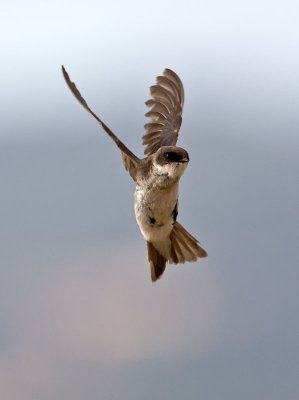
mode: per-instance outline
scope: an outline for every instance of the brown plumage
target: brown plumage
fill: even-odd
[[[148,259],[150,263],[151,271],[151,277],[153,282],[159,279],[162,275],[166,267],[167,262],[174,264],[181,264],[188,262],[196,261],[198,258],[202,258],[207,256],[206,252],[200,245],[197,239],[192,236],[180,223],[176,222],[173,226],[170,236],[169,250],[170,250],[169,256],[166,258],[161,255],[150,242],[147,242],[148,254]]]
[[[135,213],[137,222],[144,237],[147,242],[148,255],[151,271],[151,278],[153,282],[161,277],[168,262],[174,264],[196,261],[199,258],[208,256],[206,252],[200,245],[197,239],[192,236],[176,219],[178,214],[178,186],[180,177],[182,176],[189,161],[188,151],[176,146],[178,135],[182,121],[182,114],[184,102],[184,89],[180,78],[171,69],[165,69],[162,76],[158,76],[155,84],[150,89],[152,98],[145,103],[150,109],[146,114],[150,121],[144,126],[146,131],[143,137],[144,150],[145,158],[141,159],[131,152],[125,145],[111,130],[91,109],[76,87],[75,83],[71,81],[67,72],[62,65],[63,75],[68,86],[78,101],[97,121],[115,143],[121,151],[124,165],[129,174],[137,184],[135,194]]]
[[[143,137],[143,144],[146,145],[144,152],[145,155],[149,155],[155,153],[161,146],[175,146],[177,141],[179,131],[182,121],[182,113],[184,101],[184,91],[183,86],[178,76],[171,69],[165,69],[163,75],[156,78],[157,84],[150,88],[152,99],[148,100],[145,104],[152,109],[145,115],[150,119],[150,122],[145,125],[146,133]]]
[[[162,275],[166,267],[166,264],[168,260],[161,255],[155,248],[153,244],[147,241],[148,257],[148,261],[150,262],[151,274],[151,278],[153,282],[154,282],[159,279]]]

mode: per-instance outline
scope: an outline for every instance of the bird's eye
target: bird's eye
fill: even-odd
[[[181,152],[171,151],[166,151],[163,155],[164,159],[167,160],[167,163],[183,163],[188,161],[186,160],[189,160],[187,152],[186,154],[185,154]]]
[[[179,157],[180,158],[178,154],[174,152],[165,152],[164,155],[165,159],[166,159],[170,162],[172,162],[179,161]]]

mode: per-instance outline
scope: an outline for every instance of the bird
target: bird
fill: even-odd
[[[147,250],[152,282],[157,281],[165,271],[167,264],[181,264],[194,261],[207,256],[207,252],[203,248],[198,240],[187,231],[177,220],[178,212],[179,182],[189,163],[189,156],[187,150],[176,146],[179,132],[182,122],[182,114],[184,102],[184,88],[180,78],[175,72],[168,68],[164,70],[163,75],[156,77],[156,84],[150,87],[151,98],[144,103],[150,108],[145,115],[149,119],[145,126],[145,133],[143,137],[144,153],[144,158],[137,157],[91,109],[62,65],[62,72],[67,85],[80,104],[91,114],[120,149],[125,168],[136,183],[134,198],[134,208],[136,220],[142,234],[147,243]]]

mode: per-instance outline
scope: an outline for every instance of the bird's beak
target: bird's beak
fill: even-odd
[[[189,158],[187,157],[185,157],[179,160],[181,161],[178,162],[185,163],[189,162]]]

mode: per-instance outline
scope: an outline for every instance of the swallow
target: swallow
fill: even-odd
[[[179,182],[189,162],[189,156],[186,150],[176,145],[182,121],[182,114],[184,102],[184,90],[182,82],[176,73],[169,69],[165,69],[162,76],[156,77],[156,84],[150,87],[151,98],[145,104],[149,107],[149,111],[145,114],[149,121],[145,126],[145,133],[142,139],[145,146],[144,158],[138,158],[91,109],[62,65],[62,73],[69,88],[81,105],[91,114],[120,149],[125,168],[136,183],[136,188],[134,198],[134,207],[137,223],[143,236],[147,243],[148,259],[150,265],[152,282],[157,281],[162,275],[166,267],[167,263],[178,264],[195,261],[199,258],[207,257],[207,253],[201,246],[198,240],[189,233],[177,220],[178,212]]]

